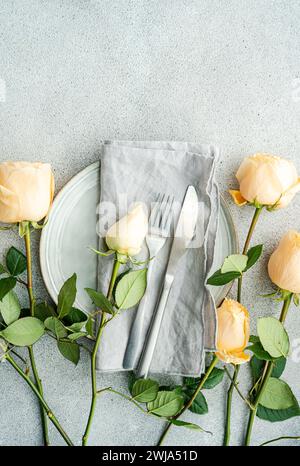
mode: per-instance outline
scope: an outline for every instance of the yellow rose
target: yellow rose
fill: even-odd
[[[244,159],[236,174],[240,187],[240,193],[234,189],[231,194],[238,205],[243,205],[243,201],[247,201],[251,203],[256,202],[261,205],[272,206],[276,205],[276,208],[282,208],[288,205],[294,196],[300,189],[300,183],[295,166],[292,162],[285,159],[268,154],[258,153]]]
[[[140,251],[148,229],[148,220],[142,205],[139,204],[125,216],[121,218],[118,222],[112,225],[109,229],[106,235],[106,242],[109,249],[116,251],[121,254],[133,256],[137,255]]]
[[[218,329],[217,338],[217,350],[216,354],[218,358],[226,363],[241,364],[249,361],[250,357],[248,354],[244,353],[244,350],[248,344],[249,340],[250,331],[249,314],[246,308],[236,301],[229,299],[225,299],[222,304],[217,310]]]
[[[295,293],[300,293],[300,235],[297,231],[291,230],[281,239],[277,248],[270,257],[268,265],[268,271],[271,281],[282,289]]]
[[[24,221],[33,221],[37,222],[45,217],[48,212],[53,199],[54,191],[54,178],[49,164],[40,163],[18,162],[4,162],[0,164],[0,222],[7,223],[16,223]]]

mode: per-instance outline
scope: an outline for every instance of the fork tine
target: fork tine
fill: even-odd
[[[173,211],[172,209],[174,201],[174,197],[169,195],[167,200],[167,204],[166,209],[164,213],[164,216],[162,228],[168,232],[170,229],[171,224],[173,215],[172,216]]]
[[[155,218],[157,213],[158,213],[159,200],[161,195],[162,194],[158,193],[155,199],[154,204],[151,208],[151,210],[149,220],[149,225],[152,225],[154,222],[154,218]]]
[[[149,220],[149,229],[160,230],[162,235],[166,236],[169,232],[173,216],[172,213],[172,208],[174,200],[174,196],[159,193],[156,199],[155,204],[152,209]]]
[[[164,228],[164,224],[166,212],[168,207],[168,204],[170,196],[168,195],[167,197],[164,195],[162,203],[161,202],[160,217],[159,228],[162,229]],[[164,199],[166,198],[166,200]]]
[[[162,228],[166,231],[164,232],[169,233],[173,217],[173,210],[174,196],[170,196],[169,194],[167,201],[166,210],[165,208],[164,215],[162,224]]]
[[[158,228],[161,220],[161,206],[163,202],[165,195],[163,195],[159,193],[157,200],[154,207],[151,213],[150,219],[150,223],[151,227],[156,228]]]

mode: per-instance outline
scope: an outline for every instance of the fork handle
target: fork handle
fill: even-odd
[[[146,378],[148,374],[155,349],[161,325],[166,305],[172,284],[173,278],[169,279],[166,277],[160,298],[158,307],[155,313],[154,313],[149,332],[139,364],[137,371],[137,376]]]
[[[137,360],[140,353],[140,349],[142,344],[142,334],[144,319],[145,310],[148,302],[148,295],[147,290],[140,303],[136,313],[134,321],[131,328],[129,337],[123,361],[123,368],[129,370],[134,369],[136,366]],[[147,279],[148,284],[149,284],[153,268],[153,261],[151,261],[148,266]]]

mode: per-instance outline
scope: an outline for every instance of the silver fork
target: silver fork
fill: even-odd
[[[149,220],[149,231],[146,237],[146,242],[149,252],[149,258],[151,259],[155,257],[164,245],[169,234],[172,220],[172,206],[174,199],[173,197],[160,194],[158,194],[155,204],[151,212]],[[145,310],[147,305],[149,294],[146,292],[139,306],[131,329],[129,338],[123,362],[123,369],[133,369],[136,363],[142,347],[142,333]],[[154,264],[154,260],[150,260],[147,275],[147,285],[149,285]]]

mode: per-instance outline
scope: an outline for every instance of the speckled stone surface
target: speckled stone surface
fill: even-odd
[[[7,0],[1,4],[0,21],[0,160],[11,159],[38,160],[52,162],[58,190],[80,170],[97,159],[98,142],[103,139],[173,139],[217,143],[222,147],[223,157],[218,170],[221,192],[235,185],[234,173],[244,155],[257,151],[268,151],[293,159],[300,173],[300,6],[298,0],[207,1],[191,0],[106,0],[99,1],[37,0],[17,1]],[[74,441],[79,445],[87,415],[90,389],[88,356],[84,353],[77,369],[61,358],[52,342],[45,338],[36,345],[37,362],[45,387],[46,397]],[[148,419],[125,401],[109,394],[100,398],[90,439],[92,445],[154,445],[162,428],[160,421]],[[1,416],[0,445],[39,445],[42,441],[37,403],[25,385],[6,363],[0,366],[0,396]],[[265,259],[248,274],[244,282],[244,304],[250,308],[253,331],[257,316],[278,315],[279,307],[257,295],[271,290],[266,274],[266,263],[268,255],[282,234],[290,228],[300,229],[300,195],[285,211],[263,215],[256,232],[254,241],[266,244]],[[199,423],[213,435],[177,429],[172,430],[167,443],[174,445],[218,445],[222,443],[225,404],[224,396],[229,383],[226,379],[218,388],[205,393],[209,406],[209,414],[201,417],[189,414],[185,418]],[[284,376],[300,400],[300,312],[292,307],[287,322],[293,348]],[[253,437],[254,444],[283,435],[300,435],[299,417],[280,423],[272,424],[257,420]],[[238,444],[243,438],[247,413],[242,401],[235,395],[232,425],[232,444]],[[250,220],[251,208],[239,209],[232,207],[240,238],[244,238]],[[120,389],[127,387],[127,374],[98,376],[99,387],[111,385]],[[36,237],[34,244],[34,266],[36,293],[41,298],[46,296],[38,265],[38,241]],[[22,247],[20,240],[11,233],[1,232],[1,255],[12,244]],[[241,390],[248,387],[248,368],[241,369]],[[51,439],[54,445],[63,443],[51,425]],[[281,444],[295,445],[296,441],[282,441]]]

